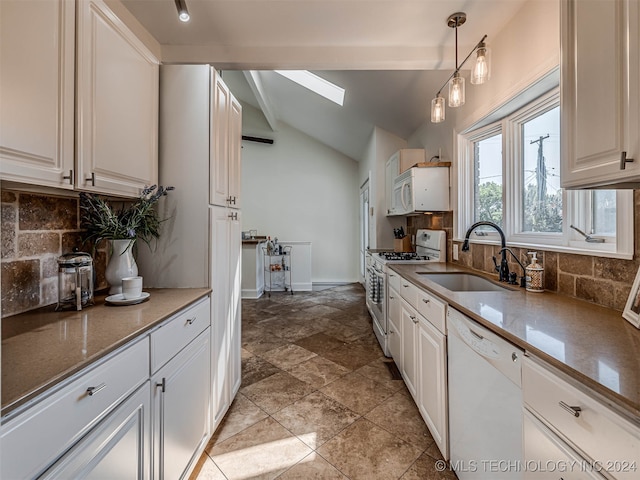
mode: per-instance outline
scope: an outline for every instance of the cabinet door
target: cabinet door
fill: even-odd
[[[385,198],[387,211],[387,215],[395,213],[394,210],[393,194],[394,182],[399,173],[399,153],[397,152],[386,162],[385,171]]]
[[[231,94],[218,73],[212,68],[211,118],[210,122],[211,128],[210,165],[210,200],[211,205],[228,206],[229,202],[229,122],[231,103]]]
[[[402,367],[402,345],[401,330],[400,326],[401,319],[400,294],[394,289],[389,287],[388,306],[388,339],[389,351],[391,356],[400,370]]]
[[[639,6],[636,0],[595,0],[586,2],[579,0],[562,0],[561,5],[561,79],[562,186],[568,188],[588,187],[636,181],[640,181],[640,152],[638,148],[640,103],[640,57]],[[621,166],[622,152],[636,161]]]
[[[230,211],[228,212],[234,215],[229,222],[229,252],[228,256],[229,260],[229,286],[231,290],[228,295],[230,304],[229,307],[229,321],[228,328],[229,350],[228,363],[229,403],[230,403],[240,387],[241,379],[241,277],[242,267],[241,263],[242,259],[241,251],[242,247],[241,238],[241,216],[239,211]]]
[[[74,130],[75,4],[73,0],[55,0],[44,2],[29,2],[21,0],[2,0],[0,4],[0,57],[2,61],[0,72],[0,178],[25,183],[68,188],[73,188],[74,149]]]
[[[415,400],[417,397],[417,365],[416,354],[418,313],[402,299],[401,304],[401,327],[402,349],[402,363],[401,372],[408,389]]]
[[[152,378],[154,417],[154,471],[153,478],[162,479],[179,479],[195,465],[205,445],[209,435],[210,357],[210,332],[206,330],[175,357]]]
[[[159,62],[140,40],[116,16],[102,0],[78,1],[77,64],[77,169],[76,186],[81,189],[126,196],[138,196],[143,186],[157,183],[158,104],[159,96]]]
[[[101,479],[134,479],[139,480],[151,478],[150,448],[151,430],[151,419],[150,385],[148,380],[132,395],[92,430],[39,478],[44,479],[66,478]]]
[[[229,333],[228,329],[230,314],[229,254],[230,209],[223,207],[210,207],[211,243],[211,262],[212,316],[211,334],[212,356],[212,428],[216,427],[229,407],[229,399],[227,375],[228,369],[227,363],[229,354]]]
[[[229,166],[228,191],[231,208],[241,208],[241,152],[242,130],[242,108],[239,102],[231,94],[230,98],[231,102],[229,112]]]
[[[417,404],[420,412],[429,428],[436,443],[442,454],[443,458],[448,459],[448,415],[447,400],[446,337],[428,321],[419,315],[418,340],[418,389]]]
[[[605,478],[589,467],[597,468],[597,464],[582,459],[576,452],[541,423],[525,408],[523,418],[523,436],[524,460],[527,467],[524,473],[524,480],[556,480],[560,478],[567,480],[601,480]],[[600,464],[603,468],[605,464]]]

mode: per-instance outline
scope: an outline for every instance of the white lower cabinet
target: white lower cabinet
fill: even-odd
[[[81,440],[112,411],[149,378],[149,339],[145,337],[92,366],[56,390],[45,396],[31,407],[12,418],[3,419],[2,432],[0,439],[0,478],[5,479],[33,478],[38,476]]]
[[[447,304],[420,289],[402,277],[392,277],[390,281],[388,300],[389,340],[389,351],[401,373],[407,387],[412,396],[444,459],[449,459],[447,377],[447,346],[444,330]]]
[[[417,339],[418,387],[417,406],[444,458],[449,459],[448,422],[447,366],[447,357],[446,336],[423,317],[419,315],[419,319]]]
[[[541,361],[526,356],[523,365],[522,380],[525,418],[529,418],[529,431],[525,430],[525,459],[526,463],[547,460],[544,456],[550,455],[551,464],[546,469],[556,468],[554,454],[541,451],[537,439],[545,437],[550,450],[559,450],[579,463],[572,466],[574,475],[558,475],[564,478],[602,478],[599,474],[607,478],[628,480],[640,478],[640,428],[596,399],[593,394],[564,378],[562,374]],[[527,472],[527,478],[559,478],[543,471]]]
[[[531,412],[525,409],[523,419],[523,439],[525,463],[524,474],[524,480],[557,480],[561,478],[565,480],[601,480],[605,478],[597,472],[595,467],[590,469],[591,464],[582,458],[562,440],[541,423]]]
[[[191,471],[207,441],[209,435],[210,343],[209,329],[207,329],[171,360],[152,377],[153,394],[154,468],[153,479],[176,479],[183,478]]]
[[[119,406],[39,478],[46,479],[68,479],[72,478],[101,479],[124,479],[139,480],[152,478],[150,472],[150,443],[151,435],[150,412],[151,408],[150,397],[150,385],[147,380],[135,393]]]
[[[388,303],[388,333],[389,351],[397,366],[400,370],[402,367],[402,360],[401,356],[402,350],[402,342],[400,325],[401,311],[401,299],[399,294],[391,285],[389,288]]]
[[[31,406],[8,414],[0,427],[0,478],[8,480],[34,478],[61,479],[175,479],[188,478],[212,433],[210,415],[212,373],[211,366],[210,301],[207,297],[178,312],[149,332],[86,368],[33,401]],[[234,361],[234,372],[239,369],[239,361]],[[240,382],[234,381],[233,388]]]
[[[403,300],[401,301],[402,359],[402,365],[400,369],[407,387],[414,399],[417,399],[417,386],[418,382],[417,361],[416,353],[417,349],[418,314],[408,303]]]
[[[215,430],[227,411],[240,386],[241,372],[240,358],[241,354],[240,326],[241,318],[240,304],[241,290],[241,252],[240,211],[224,207],[210,206],[210,218],[212,246],[211,256],[211,282],[213,299],[211,336],[212,354],[212,400],[211,431]]]

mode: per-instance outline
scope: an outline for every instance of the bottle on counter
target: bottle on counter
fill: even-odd
[[[528,255],[531,255],[531,263],[525,267],[526,285],[526,290],[530,292],[544,292],[544,281],[543,283],[544,270],[542,266],[538,263],[537,256],[537,252],[527,252]]]

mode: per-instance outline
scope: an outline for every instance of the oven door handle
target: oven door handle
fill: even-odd
[[[371,272],[377,277],[383,279],[384,279],[384,272],[381,272],[374,268],[371,268],[370,271]]]

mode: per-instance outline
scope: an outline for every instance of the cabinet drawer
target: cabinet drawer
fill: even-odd
[[[89,371],[82,373],[68,384],[15,418],[3,425],[2,437],[0,441],[1,459],[1,467],[0,478],[33,478],[54,461],[78,440],[109,411],[130,394],[148,378],[149,348],[148,338],[146,338],[123,350]]]
[[[179,313],[164,323],[150,335],[151,339],[151,372],[154,373],[166,363],[210,325],[210,301],[208,297]]]
[[[399,291],[401,295],[413,308],[417,309],[418,297],[420,290],[414,285],[402,277],[400,280],[400,287]]]
[[[393,288],[398,292],[400,292],[401,286],[400,284],[402,280],[403,281],[398,273],[390,271],[387,275],[388,281],[389,286]]]
[[[446,304],[436,297],[421,290],[418,290],[417,297],[417,311],[423,316],[442,333],[446,332],[445,328],[446,322]]]
[[[637,478],[640,461],[640,430],[598,401],[530,358],[525,358],[523,365],[523,396],[528,408],[549,425],[550,428],[573,445],[576,449],[592,459],[602,463],[603,470],[609,473],[615,478],[626,479]]]

